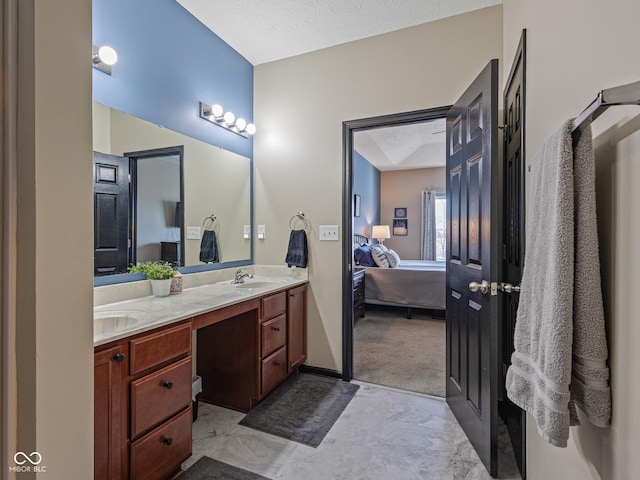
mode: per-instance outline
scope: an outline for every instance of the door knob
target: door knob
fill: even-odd
[[[500,290],[505,293],[514,293],[514,292],[518,293],[522,290],[520,286],[515,286],[509,283],[502,282],[501,284],[500,282]]]
[[[483,279],[481,283],[475,282],[470,282],[469,287],[470,291],[475,293],[479,291],[483,294],[487,294],[489,291],[490,287],[490,283]]]

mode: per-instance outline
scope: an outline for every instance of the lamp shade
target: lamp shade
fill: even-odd
[[[379,240],[384,239],[390,238],[390,229],[389,225],[374,225],[372,228],[372,235],[371,233],[372,238],[375,238]]]

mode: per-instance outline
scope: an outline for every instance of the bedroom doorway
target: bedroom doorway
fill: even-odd
[[[445,397],[445,336],[444,313],[445,269],[443,260],[446,237],[444,217],[445,197],[445,116],[449,106],[438,108],[345,122],[345,156],[349,151],[348,165],[345,169],[345,212],[344,236],[361,242],[361,251],[380,242],[399,256],[401,268],[380,268],[371,264],[371,260],[354,259],[354,245],[349,245],[344,253],[349,262],[347,285],[352,284],[348,294],[354,303],[344,306],[347,320],[344,326],[343,377],[439,397]],[[428,215],[433,226],[426,235],[423,227],[424,201],[431,203]],[[389,233],[379,241],[373,231],[373,226],[387,227]],[[436,272],[421,270],[432,266],[425,266],[424,258],[431,258]],[[431,253],[424,254],[425,237],[431,244]],[[352,305],[358,311],[354,316]]]

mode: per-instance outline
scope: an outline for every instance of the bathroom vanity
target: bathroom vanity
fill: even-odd
[[[188,288],[181,294],[164,298],[144,297],[96,307],[94,314],[95,378],[95,479],[111,479],[148,480],[174,478],[180,473],[180,466],[191,454],[192,395],[192,357],[196,356],[197,374],[202,377],[203,390],[199,400],[246,412],[265,398],[278,385],[297,370],[306,357],[306,278],[256,278],[234,286],[228,281]],[[191,346],[194,331],[197,347]]]

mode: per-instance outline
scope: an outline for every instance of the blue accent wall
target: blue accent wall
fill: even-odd
[[[111,45],[118,53],[118,61],[112,68],[112,76],[93,68],[93,99],[97,102],[239,154],[252,158],[253,150],[253,138],[247,139],[204,120],[199,117],[199,102],[218,103],[238,117],[244,117],[250,124],[253,120],[253,65],[208,29],[174,0],[93,0],[93,45]]]
[[[380,224],[380,204],[381,172],[365,159],[364,157],[354,150],[353,153],[353,195],[358,194],[361,198],[361,204],[360,217],[354,217],[353,234],[360,234],[371,237],[371,226]]]

